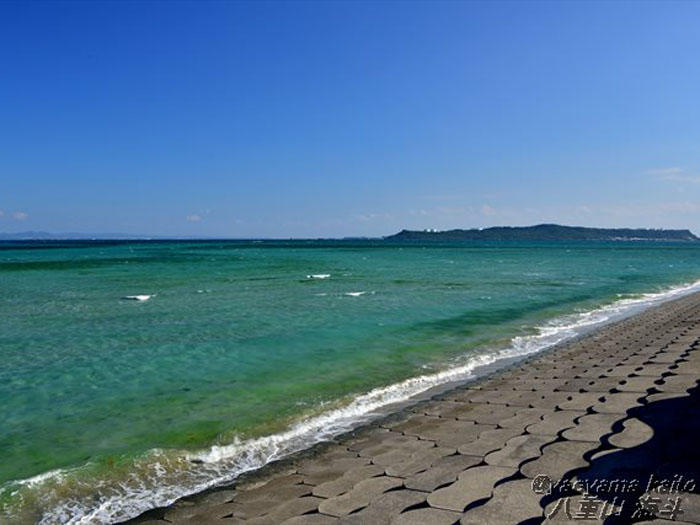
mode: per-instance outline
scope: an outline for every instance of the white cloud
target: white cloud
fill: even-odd
[[[680,202],[663,202],[651,204],[646,204],[636,203],[614,206],[600,207],[600,213],[616,217],[631,218],[636,218],[663,217],[671,214],[678,215],[692,215],[700,213],[700,203],[685,201]]]
[[[684,172],[684,169],[680,167],[675,166],[673,167],[667,167],[651,169],[647,171],[648,174],[655,175],[676,175]]]
[[[454,215],[459,216],[471,214],[475,213],[473,206],[439,206],[435,208],[433,213],[428,212],[428,215]]]
[[[357,214],[353,215],[353,218],[359,221],[365,222],[379,219],[380,220],[389,220],[393,218],[392,214],[386,213],[366,213],[362,214]]]
[[[30,216],[26,213],[21,211],[17,211],[12,214],[13,219],[17,220],[18,221],[23,221],[25,220]]]
[[[675,182],[696,183],[700,184],[700,176],[693,176],[671,175],[667,175],[661,179],[665,181]]]
[[[202,220],[202,216],[197,214],[193,214],[186,216],[186,220],[190,222],[201,222]]]
[[[657,205],[657,209],[662,213],[670,213],[693,214],[700,213],[700,204],[695,202],[689,202],[668,202]]]
[[[493,216],[497,214],[497,213],[496,209],[492,207],[487,204],[484,204],[481,208],[481,213],[486,216]]]
[[[677,166],[671,167],[657,168],[646,171],[649,174],[657,176],[659,180],[670,182],[692,183],[696,183],[700,184],[700,176],[688,175],[686,174],[686,169]]]

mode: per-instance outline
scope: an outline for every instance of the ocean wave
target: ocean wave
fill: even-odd
[[[466,356],[444,370],[415,377],[350,398],[321,413],[298,420],[281,433],[246,440],[238,439],[229,444],[216,446],[197,452],[154,450],[136,460],[125,475],[118,479],[92,479],[81,474],[82,469],[58,470],[13,483],[9,490],[21,500],[31,499],[44,510],[35,520],[43,524],[60,522],[73,524],[108,523],[129,519],[155,507],[165,506],[184,496],[218,485],[230,482],[240,475],[351,429],[378,416],[381,410],[441,385],[474,378],[480,367],[507,359],[530,355],[579,335],[593,328],[638,312],[649,307],[700,289],[700,281],[660,292],[620,297],[614,302],[596,309],[555,318],[536,329],[534,334],[514,338],[506,347],[477,355]],[[8,516],[12,509],[5,509],[6,516],[10,522],[19,515]]]
[[[152,298],[155,294],[140,294],[136,295],[128,295],[123,297],[122,299],[127,300],[139,301],[141,302],[146,301]]]

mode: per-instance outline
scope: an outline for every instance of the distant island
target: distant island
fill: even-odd
[[[482,240],[505,241],[527,241],[531,240],[554,241],[590,240],[601,241],[699,241],[700,239],[689,230],[647,229],[617,229],[576,227],[551,224],[542,224],[533,226],[519,227],[494,227],[479,229],[457,229],[444,231],[428,230],[419,231],[403,230],[396,234],[383,238],[387,241],[463,241]]]

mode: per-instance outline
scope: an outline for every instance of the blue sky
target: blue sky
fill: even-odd
[[[0,231],[107,232],[164,235],[248,237],[384,235],[402,228],[446,228],[548,222],[597,226],[688,227],[700,234],[700,2],[399,3],[348,2],[276,3],[5,2],[0,4]]]

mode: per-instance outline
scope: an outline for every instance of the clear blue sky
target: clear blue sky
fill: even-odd
[[[167,235],[251,237],[382,235],[404,228],[443,228],[548,222],[602,226],[687,227],[700,231],[700,2],[399,3],[348,2],[276,3],[60,2],[0,2],[0,231],[109,232]]]

